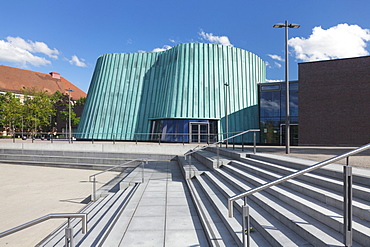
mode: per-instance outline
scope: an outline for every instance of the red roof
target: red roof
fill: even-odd
[[[52,94],[57,91],[59,91],[64,94],[66,93],[66,89],[72,89],[71,97],[76,100],[82,97],[86,97],[86,93],[64,78],[65,77],[60,76],[60,79],[53,78],[51,75],[60,74],[56,72],[51,72],[50,74],[46,74],[38,72],[0,65],[0,91],[9,91],[15,93],[20,93],[20,90],[24,88],[30,88],[34,87],[40,91],[46,91]]]

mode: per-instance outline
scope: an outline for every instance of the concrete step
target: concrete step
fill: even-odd
[[[308,182],[311,184],[315,184],[322,187],[335,191],[342,194],[343,190],[343,170],[341,175],[338,179],[337,176],[332,176],[320,175],[320,172],[316,173],[307,173],[301,176],[297,177],[297,180]],[[252,165],[252,167],[256,167],[276,173],[283,175],[287,175],[297,171],[299,170],[290,167],[291,162],[284,165],[281,165],[273,163],[250,158],[242,158],[238,160],[246,164]],[[368,196],[370,192],[370,186],[363,182],[359,183],[360,182],[353,181],[353,195],[356,197],[370,202],[370,197]],[[355,174],[353,178],[357,177],[357,181],[361,181],[364,176],[358,177],[360,176]],[[361,173],[363,169],[357,170],[360,168],[352,168],[359,173]],[[342,165],[336,165],[337,171],[339,168],[343,169]],[[370,181],[370,176],[366,179]],[[327,174],[327,171],[322,173]],[[322,170],[322,168],[317,170]]]
[[[125,208],[131,197],[139,185],[138,183],[134,186],[130,186],[126,189],[115,193],[111,193],[104,198],[101,198],[97,201],[84,208],[81,212],[88,213],[88,231],[86,234],[82,234],[80,220],[72,220],[71,225],[74,229],[74,241],[77,246],[97,246],[102,241],[103,241],[110,232],[112,227],[116,222],[121,213]],[[54,233],[46,239],[41,242],[38,246],[64,246],[65,242],[64,238],[65,234],[64,230],[67,224],[64,224]]]
[[[307,216],[320,222],[328,227],[332,228],[336,232],[343,232],[343,218],[340,210],[333,208],[306,196],[281,186],[274,186],[264,191],[266,197],[266,193],[270,194],[269,199],[271,201],[275,201],[275,203],[282,204],[281,209],[291,208],[289,212],[296,212],[297,216],[303,213]],[[231,179],[237,179],[244,182],[248,180],[248,186],[241,186],[241,192],[249,189],[250,185],[255,186],[259,186],[269,181],[259,177],[258,177],[253,174],[237,170],[233,167],[229,165],[225,165],[223,170],[231,175]],[[365,232],[370,232],[369,225],[367,221],[354,218],[353,227],[353,234],[354,240],[361,244],[370,242],[370,236]],[[268,210],[275,210],[278,207],[270,208],[271,202],[261,202],[264,204],[268,204]],[[284,215],[280,215],[282,211],[276,211],[277,217],[287,217]],[[306,217],[308,222],[312,220]],[[360,222],[362,221],[362,224],[358,224],[356,221]],[[294,215],[292,215],[293,219]]]
[[[266,217],[266,211],[258,207],[259,211],[255,210],[255,207],[250,208],[252,226],[255,231],[251,233],[252,239],[261,235],[258,239],[268,240],[269,245],[276,246],[303,246],[308,243],[295,234],[294,234],[286,227],[276,220],[273,221],[274,225],[271,221],[267,220],[268,218],[272,219],[272,216]],[[197,178],[202,181],[203,188],[207,188],[207,194],[220,217],[226,225],[229,225],[229,231],[241,241],[241,230],[242,226],[241,219],[242,219],[241,210],[235,211],[233,218],[228,218],[227,198],[235,193],[231,190],[226,181],[222,181],[216,178],[212,172],[206,172],[204,176]],[[231,219],[235,219],[238,223],[232,225],[229,223]],[[243,200],[236,201],[240,207],[243,205]],[[265,246],[261,242],[257,242],[259,246]],[[278,231],[277,226],[281,226]],[[253,206],[256,206],[254,203]]]
[[[325,204],[336,208],[343,211],[343,191],[339,192],[331,190],[332,186],[331,184],[329,189],[324,185],[335,183],[343,189],[343,182],[322,176],[316,175],[312,175],[308,173],[297,178],[286,181],[282,185],[301,194],[308,196]],[[248,164],[237,161],[230,162],[230,165],[240,170],[257,175],[269,181],[275,180],[279,178],[283,175],[286,175],[295,172],[296,170],[288,168],[282,168],[278,169],[277,165],[272,164],[265,162],[261,162],[259,167],[255,164],[260,161],[252,161],[248,159]],[[360,218],[370,221],[370,202],[362,199],[364,195],[370,195],[370,191],[368,188],[358,185],[353,185],[353,214]],[[310,177],[310,179],[305,179],[305,177]],[[260,168],[263,164],[264,169]],[[234,173],[239,174],[238,170]],[[313,180],[315,184],[311,183]]]
[[[28,161],[39,162],[60,163],[77,164],[81,163],[82,164],[92,164],[90,165],[96,164],[103,165],[101,164],[114,165],[118,165],[123,163],[127,161],[122,159],[112,158],[87,157],[60,156],[42,155],[35,155],[13,154],[0,154],[0,160],[5,161],[12,161],[14,160],[19,161],[23,161],[30,162]]]
[[[12,154],[42,156],[40,155],[49,156],[75,157],[83,158],[84,157],[90,158],[94,157],[99,158],[109,158],[125,160],[130,160],[140,158],[146,158],[150,160],[169,160],[173,159],[176,155],[156,154],[139,154],[139,158],[137,153],[133,153],[111,152],[101,152],[79,151],[59,151],[42,149],[38,150],[26,149],[0,149],[0,154],[7,154],[11,155]],[[54,144],[57,145],[59,144]]]
[[[210,169],[204,165],[196,159],[190,156],[189,156],[186,160],[184,156],[177,156],[177,160],[184,178],[192,178],[192,177],[201,175],[204,171],[208,171]]]
[[[283,202],[282,202],[266,192],[260,192],[248,197],[248,202],[253,202],[266,211],[279,222],[283,224],[296,234],[301,237],[306,241],[315,246],[344,246],[341,242],[342,235],[327,226],[308,216],[291,206]],[[239,193],[255,187],[253,185],[249,184],[242,180],[235,179],[233,176],[222,170],[218,171],[218,175],[232,182],[229,182],[238,189]],[[274,230],[280,225],[274,225]],[[258,225],[260,222],[256,221]]]
[[[262,236],[263,239],[267,240],[270,245],[275,246],[303,246],[308,244],[307,242],[294,233],[289,229],[273,217],[266,211],[260,207],[252,201],[248,201],[250,206],[251,222],[252,226],[256,231],[251,233],[252,237],[255,237],[257,233]],[[226,209],[226,214],[222,214],[225,218],[228,214],[227,210],[227,198],[239,192],[235,187],[226,180],[219,176],[215,173],[208,172],[203,175],[208,185],[212,184],[215,191],[219,191],[218,195],[223,202]],[[244,205],[244,200],[238,200],[234,203],[238,204],[234,213],[234,218],[238,219],[241,228],[241,221],[242,205]],[[260,242],[259,246],[263,246]]]
[[[222,155],[218,155],[217,157],[217,154],[213,152],[205,150],[202,150],[192,154],[192,156],[211,170],[216,169],[223,164],[227,164],[229,162],[233,160],[233,159],[230,158]]]
[[[231,247],[232,246],[238,246],[234,239],[220,219],[216,211],[213,207],[211,203],[206,196],[199,183],[197,178],[190,180],[188,180],[188,184],[194,204],[195,204],[198,215],[204,230],[207,237],[208,242],[210,246],[228,246],[229,243]]]
[[[250,158],[271,163],[284,166],[295,169],[300,170],[307,168],[307,167],[318,163],[319,162],[309,160],[301,159],[293,157],[281,156],[265,153],[258,153],[256,154],[250,154],[248,155]],[[316,170],[311,173],[321,175],[328,177],[341,180],[343,179],[343,165],[331,164]],[[353,167],[353,182],[356,184],[361,184],[370,187],[370,169],[355,167]]]

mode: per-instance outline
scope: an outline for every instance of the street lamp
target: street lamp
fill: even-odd
[[[35,121],[35,129],[34,136],[32,138],[32,144],[35,138],[36,139],[37,124],[36,122],[37,118],[37,117],[38,116],[34,115]]]
[[[22,122],[22,130],[21,128],[22,132],[22,141],[24,137],[24,121],[23,116],[21,116]]]
[[[273,26],[275,28],[281,28],[285,27],[285,73],[286,93],[286,108],[285,129],[285,138],[286,150],[286,154],[290,154],[290,131],[289,127],[290,125],[289,118],[290,113],[289,102],[290,102],[289,97],[289,87],[288,60],[288,28],[298,28],[301,26],[300,25],[292,23],[293,24],[288,24],[288,21],[285,21],[285,25],[284,23],[278,23]]]
[[[228,88],[229,84],[226,82],[225,84],[224,82],[225,90],[225,96],[226,94],[225,99],[225,122],[226,138],[226,148],[228,148],[228,138],[227,140],[228,136]]]
[[[72,139],[71,126],[71,101],[70,92],[72,92],[74,91],[70,89],[66,89],[64,90],[68,91],[69,105],[69,142],[70,144]]]

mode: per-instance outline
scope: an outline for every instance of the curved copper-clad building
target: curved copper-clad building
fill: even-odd
[[[225,115],[228,114],[228,131],[233,132],[246,130],[259,127],[257,82],[265,82],[265,64],[258,56],[242,49],[221,45],[201,43],[184,43],[165,51],[148,53],[126,53],[106,54],[99,57],[95,69],[88,93],[87,99],[77,132],[80,139],[127,140],[151,140],[160,138],[165,141],[183,141],[187,142],[212,141],[219,135],[225,132]]]

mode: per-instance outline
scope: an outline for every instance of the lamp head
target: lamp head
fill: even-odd
[[[300,25],[295,23],[291,23],[290,25],[289,23],[289,28],[299,28],[300,26]]]
[[[280,28],[285,27],[285,24],[283,23],[278,23],[273,26],[275,28]]]

